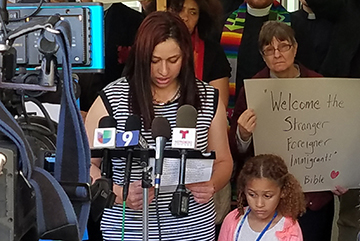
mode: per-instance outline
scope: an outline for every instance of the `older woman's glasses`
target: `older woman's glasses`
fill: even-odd
[[[271,47],[266,48],[262,50],[263,55],[268,56],[274,55],[276,50],[278,50],[280,52],[285,52],[289,50],[293,46],[290,44],[279,44],[277,48]]]

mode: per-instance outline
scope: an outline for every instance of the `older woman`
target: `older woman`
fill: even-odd
[[[298,46],[294,36],[294,32],[291,27],[290,27],[284,23],[272,21],[268,21],[263,26],[260,32],[259,39],[259,50],[266,64],[265,68],[256,74],[253,78],[286,78],[309,77],[321,77],[321,75],[313,71],[308,69],[299,63],[294,62],[295,57]],[[244,86],[242,87],[236,102],[234,113],[231,120],[231,127],[229,135],[230,141],[230,145],[233,156],[239,162],[242,155],[246,152],[252,153],[253,151],[251,147],[251,137],[256,125],[256,117],[253,110],[247,108]]]
[[[298,46],[294,36],[294,32],[292,28],[284,23],[272,21],[268,21],[263,25],[259,35],[259,50],[266,64],[265,68],[256,74],[253,78],[287,78],[310,77],[321,77],[321,75],[313,71],[294,61]],[[306,193],[307,207],[307,213],[300,218],[299,222],[303,232],[304,240],[315,241],[320,240],[325,241],[329,241],[331,237],[332,223],[334,213],[333,192],[319,192]],[[230,146],[234,160],[237,166],[237,170],[240,170],[245,160],[254,153],[252,142],[252,134],[256,126],[256,115],[253,109],[247,109],[244,86],[241,88],[235,107],[235,111],[231,120],[231,127],[229,135]],[[334,193],[340,195],[347,191],[341,187],[336,187]]]

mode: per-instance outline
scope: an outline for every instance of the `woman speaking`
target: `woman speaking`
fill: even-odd
[[[197,148],[203,152],[216,151],[216,156],[210,181],[190,184],[185,187],[190,191],[189,214],[184,217],[173,217],[169,210],[169,205],[172,198],[172,192],[160,192],[158,197],[161,234],[159,238],[158,223],[155,206],[152,200],[154,196],[154,189],[149,190],[149,240],[156,240],[190,240],[215,240],[215,215],[213,197],[214,193],[221,189],[229,181],[232,170],[232,161],[227,140],[227,123],[224,105],[219,98],[218,93],[213,87],[195,78],[193,54],[189,31],[181,19],[169,12],[155,12],[148,15],[142,23],[140,27],[129,57],[127,64],[125,77],[117,80],[105,87],[89,111],[85,124],[91,146],[94,130],[103,116],[113,116],[117,122],[117,131],[124,131],[126,121],[129,115],[136,115],[140,116],[142,124],[141,132],[148,143],[154,145],[154,141],[151,136],[151,123],[154,118],[160,116],[166,117],[170,123],[171,128],[176,127],[176,114],[179,107],[185,104],[191,105],[197,109],[198,114],[196,127],[197,137]],[[101,225],[104,240],[120,240],[123,231],[125,240],[142,240],[142,198],[141,175],[142,167],[133,161],[128,197],[126,201],[125,220],[125,226],[122,228],[122,195],[125,171],[124,173],[125,160],[121,158],[112,159],[113,169],[113,189],[117,197],[113,208],[104,210]],[[101,177],[100,167],[101,159],[92,158],[91,175],[93,181]],[[171,138],[167,143],[168,148],[171,143]]]

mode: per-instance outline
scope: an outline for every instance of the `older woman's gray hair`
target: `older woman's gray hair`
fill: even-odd
[[[268,21],[263,24],[263,25],[260,31],[259,36],[258,43],[260,51],[262,51],[263,47],[267,45],[271,44],[272,41],[274,37],[278,40],[281,41],[287,41],[292,45],[297,45],[297,43],[295,37],[295,33],[293,29],[288,25],[286,23],[274,21]]]

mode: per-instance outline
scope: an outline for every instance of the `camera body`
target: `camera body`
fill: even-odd
[[[62,71],[62,51],[54,51],[50,54],[41,50],[41,44],[44,39],[57,50],[55,38],[57,24],[61,22],[71,26],[65,30],[71,33],[71,50],[67,50],[70,54],[70,60],[72,72],[79,73],[100,73],[104,71],[104,16],[102,4],[98,3],[44,3],[36,14],[32,15],[37,7],[32,4],[20,4],[9,4],[6,8],[9,21],[5,21],[5,26],[1,26],[0,33],[0,100],[8,110],[12,116],[16,116],[9,109],[15,109],[21,114],[25,109],[20,108],[29,96],[25,91],[34,92],[35,97],[47,91],[56,91],[56,81],[46,82],[54,84],[54,87],[48,84],[42,85],[44,71],[43,63],[51,57],[51,65],[56,76],[56,80],[60,79],[61,74],[67,77],[63,82],[57,81],[60,90],[73,77],[66,71]],[[39,235],[43,234],[45,230],[38,231],[37,220],[38,211],[44,211],[40,208],[35,207],[39,199],[35,199],[38,194],[39,190],[33,187],[21,172],[22,168],[19,158],[18,150],[13,141],[7,138],[4,134],[0,132],[0,160],[2,156],[7,160],[0,162],[0,199],[0,239],[14,241],[23,240],[34,241],[39,239]],[[29,121],[22,125],[19,122],[21,118],[16,119],[28,139],[27,133],[34,140],[38,135],[45,136],[44,143],[39,140],[35,140],[35,145],[29,141],[30,147],[38,147],[42,149],[50,137],[43,132],[54,134],[53,128],[48,128],[43,122],[48,122],[48,118],[39,123],[41,131],[34,136],[28,133],[34,133],[34,128],[38,126]],[[54,27],[37,28],[27,31],[23,30],[33,23],[41,22],[52,17],[67,21],[54,21]],[[41,157],[46,159],[42,165],[37,165],[41,156],[37,156],[32,164],[46,168],[44,164],[50,162],[53,157],[53,152],[48,152],[51,154]],[[51,191],[60,191],[64,192],[65,190],[56,189],[60,183],[50,186]],[[60,94],[74,95],[71,90]],[[10,21],[20,18],[26,18],[20,21]],[[26,114],[24,118],[28,121],[30,117]],[[37,178],[45,176],[39,172]],[[39,154],[34,148],[34,155]],[[52,74],[45,73],[47,78]],[[71,203],[66,203],[67,209]],[[72,226],[79,232],[73,223]],[[0,7],[0,11],[6,9]],[[69,218],[65,216],[70,224]],[[84,229],[83,224],[79,225]],[[5,27],[7,31],[2,31]],[[3,121],[8,121],[5,117]],[[35,180],[32,175],[31,180]],[[50,231],[55,231],[49,227]],[[33,80],[28,82],[24,80]]]
[[[16,29],[27,21],[38,18],[46,18],[56,14],[60,14],[61,18],[66,20],[70,23],[72,39],[71,48],[71,60],[73,72],[102,73],[104,70],[104,24],[104,13],[102,4],[98,3],[46,3],[42,4],[40,11],[29,19],[18,22],[13,22],[12,20],[26,16],[33,12],[36,8],[36,4],[28,4],[23,3],[19,4],[8,4],[7,8],[9,16],[9,23],[6,27],[10,30]],[[18,38],[14,42],[13,46],[16,50],[17,54],[16,61],[18,67],[24,67],[28,70],[34,70],[41,64],[42,56],[38,49],[38,42],[40,35],[40,29]],[[60,67],[62,63],[61,53],[55,53]],[[46,32],[45,37],[53,41],[52,33]]]
[[[38,240],[36,232],[36,220],[35,197],[32,189],[27,181],[24,177],[21,172],[18,171],[18,162],[17,164],[18,155],[16,146],[0,136],[0,155],[3,165],[0,165],[1,172],[0,177],[0,202],[0,236],[2,240],[10,240],[14,241],[23,240]]]

